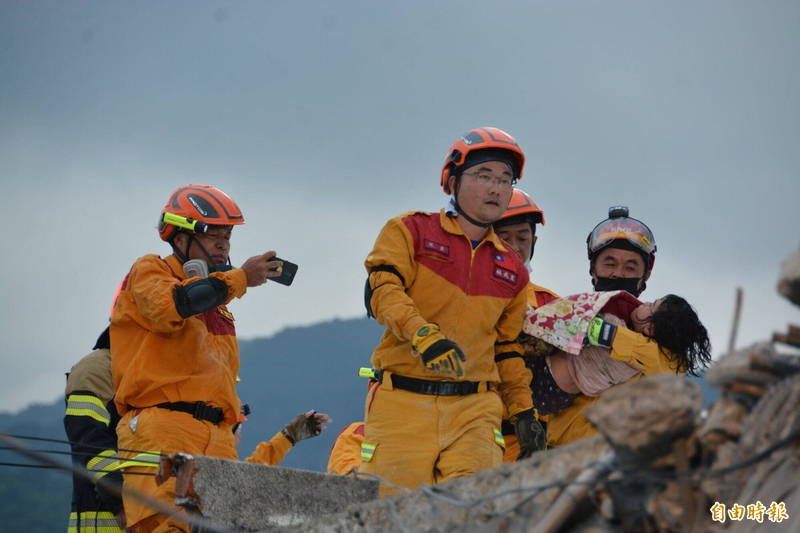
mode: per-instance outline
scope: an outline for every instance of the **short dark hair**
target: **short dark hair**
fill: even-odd
[[[662,349],[668,350],[674,357],[673,362],[678,362],[678,370],[697,377],[700,371],[708,366],[711,360],[711,346],[707,331],[692,306],[683,298],[673,294],[669,294],[662,299],[659,306],[650,318],[653,329],[652,337]]]
[[[521,223],[528,223],[531,227],[532,234],[536,236],[536,226],[537,222],[534,222],[534,217],[529,212],[524,214],[516,215],[512,217],[499,219],[492,224],[496,231],[505,226],[518,224]]]

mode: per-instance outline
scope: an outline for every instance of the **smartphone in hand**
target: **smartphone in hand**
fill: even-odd
[[[298,265],[294,263],[285,260],[275,256],[271,261],[282,261],[282,268],[280,276],[268,278],[269,281],[273,281],[287,286],[291,285],[298,269]]]

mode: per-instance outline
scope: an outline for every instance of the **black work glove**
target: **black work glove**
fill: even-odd
[[[465,355],[458,345],[441,333],[438,325],[434,323],[427,323],[418,329],[412,340],[412,345],[414,349],[420,356],[426,367],[430,370],[459,377],[463,376],[464,372],[462,364],[466,359]]]
[[[546,437],[544,428],[539,421],[535,418],[533,409],[520,412],[511,418],[511,421],[514,426],[516,435],[520,446],[520,452],[517,461],[531,456],[534,452],[546,449]]]

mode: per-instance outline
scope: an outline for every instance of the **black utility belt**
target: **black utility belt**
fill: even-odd
[[[224,420],[224,413],[222,408],[214,407],[206,404],[206,402],[168,402],[155,405],[154,407],[191,414],[195,419],[207,421],[217,425]]]
[[[438,381],[432,381],[398,375],[391,373],[390,376],[393,388],[421,394],[441,396],[461,396],[476,393],[481,391],[492,390],[491,384],[484,382],[478,382],[464,381],[460,382]],[[483,383],[484,387],[480,387]]]

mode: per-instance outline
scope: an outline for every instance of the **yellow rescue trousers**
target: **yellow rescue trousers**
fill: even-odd
[[[234,435],[230,424],[215,425],[210,422],[194,419],[191,414],[152,407],[128,411],[117,426],[118,442],[121,456],[133,459],[142,455],[141,451],[159,454],[185,453],[230,459],[237,459]],[[184,523],[159,512],[125,493],[123,501],[128,529],[138,533],[163,532],[188,532],[190,528]],[[124,487],[133,489],[178,510],[175,504],[175,477],[171,478],[158,487],[152,475],[124,475]],[[154,473],[154,468],[134,466],[126,468],[126,472]]]
[[[456,477],[465,476],[500,465],[503,457],[503,439],[500,429],[502,403],[497,393],[492,390],[459,396],[439,396],[423,394],[392,388],[390,380],[384,378],[383,384],[373,384],[367,396],[365,411],[365,433],[361,456],[361,472],[376,474],[393,485],[413,489],[423,484],[431,485]],[[381,483],[381,497],[400,491]]]

